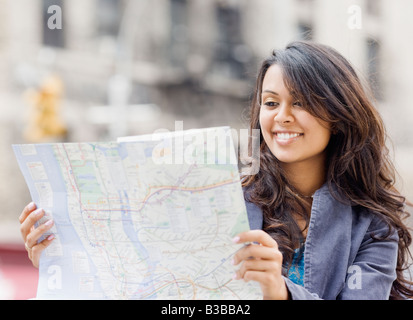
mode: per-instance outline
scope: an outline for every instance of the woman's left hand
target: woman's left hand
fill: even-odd
[[[263,299],[268,299],[287,300],[289,295],[285,282],[282,276],[282,265],[283,257],[275,240],[263,230],[251,230],[240,234],[232,240],[236,243],[252,243],[242,248],[234,255],[233,262],[234,266],[243,263],[235,275],[235,279],[242,279],[247,282],[253,280],[259,282],[263,293]]]

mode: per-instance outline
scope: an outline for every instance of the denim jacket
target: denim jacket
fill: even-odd
[[[392,233],[390,237],[383,241],[374,240],[372,236],[379,237],[388,233],[388,226],[382,219],[366,210],[341,203],[332,196],[326,184],[314,194],[304,254],[304,286],[297,285],[288,278],[284,278],[292,299],[326,299],[330,300],[339,299],[355,299],[359,300],[370,299],[388,299],[393,282],[396,278],[396,268],[398,249],[398,236],[396,232]],[[246,201],[247,210],[251,229],[263,229],[263,218],[261,210],[255,205]]]

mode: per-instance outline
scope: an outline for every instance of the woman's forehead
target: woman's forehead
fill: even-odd
[[[282,69],[279,65],[275,64],[268,69],[263,79],[262,88],[262,94],[283,95],[295,96],[295,92],[288,87],[284,77],[284,73]]]

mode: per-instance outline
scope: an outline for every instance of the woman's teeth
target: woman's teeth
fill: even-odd
[[[277,133],[277,136],[279,139],[286,140],[290,139],[295,138],[301,135],[300,133]]]

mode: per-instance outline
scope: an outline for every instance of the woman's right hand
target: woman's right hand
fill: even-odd
[[[39,262],[40,256],[44,249],[48,247],[53,240],[55,238],[53,234],[49,235],[46,239],[38,243],[38,241],[45,232],[49,230],[53,227],[53,220],[48,220],[45,224],[39,225],[36,229],[35,223],[43,217],[45,213],[43,209],[39,208],[32,202],[23,209],[23,210],[19,218],[20,224],[20,230],[29,258],[32,262],[33,266],[37,268],[39,267]]]

